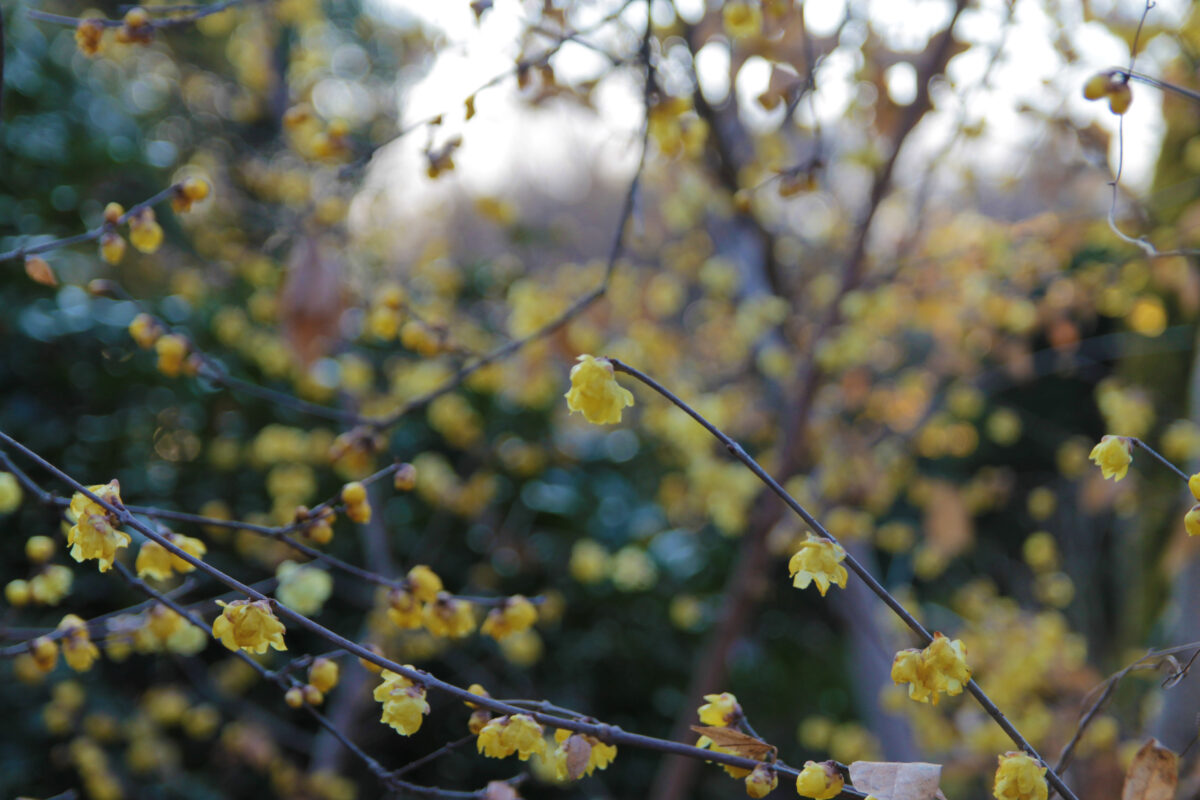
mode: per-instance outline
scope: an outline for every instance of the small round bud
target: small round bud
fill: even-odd
[[[303,693],[304,701],[310,705],[316,706],[322,704],[324,699],[324,695],[322,691],[315,686],[308,684],[303,687]]]
[[[54,541],[50,537],[42,535],[38,535],[29,538],[26,542],[25,549],[26,556],[32,562],[36,564],[41,564],[47,561],[53,556],[55,549]]]
[[[121,204],[114,202],[109,202],[104,209],[104,221],[109,224],[117,224],[122,216],[126,211]]]
[[[1132,92],[1127,82],[1123,83],[1119,83],[1109,92],[1109,101],[1110,109],[1114,114],[1121,115],[1125,114],[1132,102]]]
[[[416,486],[417,476],[417,470],[413,464],[405,462],[399,466],[394,475],[394,488],[398,491],[410,491]]]
[[[285,696],[285,703],[292,708],[300,708],[305,702],[304,692],[299,686],[293,686],[286,691]]]

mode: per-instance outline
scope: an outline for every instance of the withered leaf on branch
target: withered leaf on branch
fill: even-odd
[[[718,746],[731,753],[748,758],[761,761],[766,759],[768,755],[773,755],[777,752],[777,748],[761,740],[735,729],[726,727],[706,726],[691,726],[691,730],[709,738]]]
[[[339,323],[344,306],[341,262],[324,249],[315,237],[304,235],[297,239],[289,255],[286,277],[278,301],[280,323],[287,341],[304,364],[310,364],[331,350],[339,337]]]
[[[563,744],[566,754],[566,764],[568,780],[574,781],[579,779],[584,773],[589,762],[592,746],[581,735],[570,735]]]
[[[855,788],[874,796],[880,800],[932,800],[943,797],[939,787],[942,765],[920,762],[867,762],[857,761],[849,765],[850,779]]]
[[[519,796],[516,790],[509,783],[502,781],[490,781],[483,792],[484,800],[519,800]]]
[[[1122,800],[1174,800],[1178,781],[1178,757],[1173,751],[1160,745],[1156,739],[1151,738],[1139,749],[1132,762],[1126,775],[1122,793]]]

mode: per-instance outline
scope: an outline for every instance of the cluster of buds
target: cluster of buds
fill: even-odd
[[[1094,101],[1107,97],[1109,102],[1110,109],[1114,114],[1123,115],[1131,105],[1132,99],[1132,93],[1129,84],[1129,73],[1119,70],[1110,70],[1093,75],[1084,85],[1083,94],[1086,99]]]

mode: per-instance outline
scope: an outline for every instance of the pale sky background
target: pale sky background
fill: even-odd
[[[457,152],[455,181],[474,194],[496,194],[524,175],[566,202],[589,191],[593,164],[603,163],[615,182],[623,182],[632,168],[641,113],[638,81],[625,69],[619,77],[607,79],[595,97],[602,122],[557,104],[530,110],[517,97],[512,79],[479,94],[476,118],[466,127],[463,147]],[[967,93],[966,120],[986,120],[985,135],[955,152],[979,171],[1003,178],[1020,168],[1040,134],[1017,109],[1022,104],[1053,114],[1065,99],[1070,117],[1082,126],[1094,121],[1115,133],[1117,120],[1102,102],[1085,102],[1080,87],[1093,71],[1128,63],[1128,47],[1100,22],[1084,22],[1081,4],[1065,2],[1066,33],[1083,62],[1067,68],[1052,46],[1060,25],[1046,16],[1040,0],[1017,0],[1015,20],[988,88]],[[443,33],[448,43],[427,75],[412,87],[404,99],[404,120],[414,120],[447,111],[447,131],[459,130],[464,99],[488,79],[512,69],[525,10],[519,0],[498,0],[479,25],[466,0],[374,0],[376,13],[393,21],[410,20]],[[935,98],[939,105],[905,148],[908,163],[922,164],[921,154],[940,151],[961,112],[962,88],[976,85],[1001,34],[1005,0],[980,0],[959,20],[959,35],[981,46],[953,59],[947,72],[957,90]],[[450,181],[428,182],[423,173],[424,134],[417,132],[388,149],[371,181],[384,190],[401,216],[455,190]],[[918,50],[948,19],[950,0],[849,0],[860,14],[865,12],[894,48]],[[1135,102],[1125,117],[1125,186],[1136,193],[1147,190],[1163,128],[1156,89],[1134,85]],[[819,70],[815,112],[828,128],[842,116],[853,90],[855,32],[842,33],[847,46],[825,59]],[[749,124],[775,125],[779,119],[752,101],[765,87],[770,67],[761,59],[752,59],[738,74],[735,88]],[[573,42],[564,46],[551,63],[564,82],[587,79],[609,69],[605,58]],[[698,57],[698,74],[705,94],[714,100],[729,93],[727,50],[711,43]],[[817,36],[833,32],[845,12],[846,0],[809,0],[805,10],[807,24]],[[1138,69],[1156,75],[1175,50],[1168,37],[1158,37],[1139,53]],[[1169,29],[1182,23],[1188,0],[1159,0],[1150,21]],[[1092,10],[1102,16],[1114,11],[1134,23],[1144,6],[1142,0],[1092,0]],[[916,73],[903,66],[888,74],[888,91],[897,102],[913,97]],[[615,52],[632,53],[637,41],[612,25],[589,38]],[[635,31],[644,24],[645,4],[631,4],[622,17]],[[675,6],[684,18],[697,19],[704,0],[677,0]],[[598,1],[588,8],[597,20],[620,3]],[[666,19],[672,13],[670,4],[656,0],[653,13]],[[586,28],[589,18],[579,16],[576,27]],[[1116,158],[1114,135],[1110,163]]]

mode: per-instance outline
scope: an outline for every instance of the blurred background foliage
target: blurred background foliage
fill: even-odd
[[[319,621],[462,686],[479,681],[497,698],[546,699],[636,732],[688,740],[703,693],[730,690],[785,761],[892,759],[943,762],[947,796],[979,795],[1007,741],[968,698],[919,707],[887,678],[893,652],[915,644],[856,583],[823,597],[791,588],[783,564],[805,534],[693,421],[640,387],[622,425],[601,429],[568,416],[561,396],[577,353],[616,355],[654,376],[739,440],[932,628],[965,640],[978,681],[1048,758],[1070,739],[1088,691],[1146,649],[1200,639],[1193,609],[1200,582],[1182,520],[1190,501],[1175,478],[1138,452],[1128,479],[1106,483],[1086,457],[1102,433],[1143,437],[1190,474],[1200,450],[1193,342],[1200,291],[1194,256],[1152,257],[1115,237],[1105,223],[1116,117],[1077,96],[1087,74],[1127,59],[1142,3],[936,2],[876,3],[652,3],[651,84],[643,93],[646,3],[445,3],[468,22],[455,28],[407,3],[247,2],[127,46],[108,38],[94,58],[79,52],[72,28],[31,18],[27,4],[6,2],[0,169],[0,252],[98,227],[108,201],[130,206],[189,176],[206,176],[214,195],[187,215],[158,211],[167,243],[107,265],[90,244],[47,253],[59,286],[31,282],[14,259],[0,274],[0,426],[86,484],[118,479],[126,502],[277,525],[394,458],[416,464],[415,492],[372,488],[373,522],[339,520],[327,552],[392,578],[429,563],[456,594],[542,596],[538,627],[499,643],[479,635],[453,642],[390,625],[385,592],[339,573]],[[212,642],[198,653],[150,652],[43,675],[19,657],[3,664],[0,794],[46,797],[72,789],[91,798],[373,797],[382,791],[360,763]],[[1200,105],[1137,86],[1124,137],[1142,184],[1120,193],[1118,220],[1163,250],[1197,245]],[[1200,695],[1189,678],[1167,692],[1135,672],[1083,740],[1068,781],[1082,797],[1116,797],[1123,760],[1151,733],[1178,751],[1193,737]],[[29,498],[0,521],[4,582],[34,577],[26,538],[51,534],[75,578],[58,604],[5,604],[0,632],[11,645],[54,627],[67,611],[91,619],[141,602],[134,589],[67,558],[58,515]],[[344,658],[342,683],[324,703],[329,716],[387,767],[398,767],[465,733],[466,710],[439,697],[419,734],[404,739],[376,721],[372,676]],[[526,797],[735,797],[744,789],[718,772],[623,748],[612,768],[575,785],[524,784]],[[200,377],[166,377],[125,331],[139,309],[152,313],[238,378],[333,409],[331,420]],[[402,417],[372,451],[345,443],[339,412],[386,417],[448,380],[476,355],[536,331],[599,284],[605,295],[561,327]],[[1147,17],[1139,69],[1196,89],[1200,11],[1165,3]],[[247,582],[269,581],[292,550],[249,533],[179,527],[209,543],[208,561]],[[411,774],[417,782],[464,790],[513,775],[516,762],[487,761],[467,747]],[[624,253],[609,279],[604,267],[648,115],[649,140]],[[180,597],[210,617],[222,587],[193,574]],[[54,1],[42,11],[120,20],[124,7]],[[287,653],[263,657],[271,667],[328,645],[290,630]],[[1054,78],[1017,86],[1031,53],[1050,60]],[[128,293],[88,291],[101,278]]]

